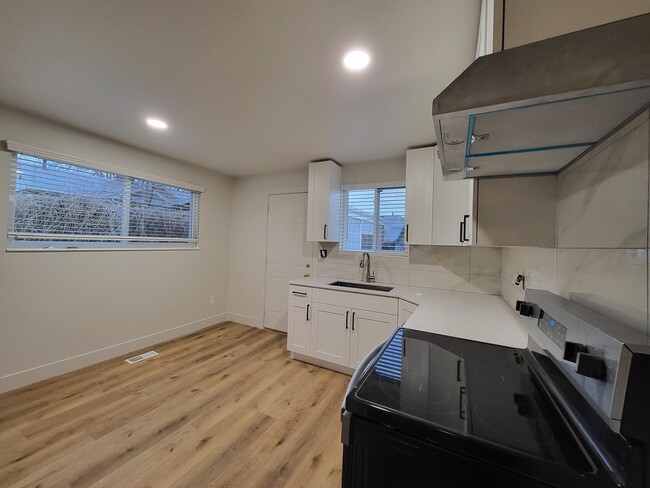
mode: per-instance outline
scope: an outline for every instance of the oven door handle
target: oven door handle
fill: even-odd
[[[366,355],[357,368],[352,376],[343,399],[341,410],[341,420],[342,424],[341,433],[341,442],[348,447],[349,443],[351,422],[351,413],[346,410],[346,399],[348,395],[352,390],[361,377],[369,367],[372,362],[377,356],[382,348],[384,347],[385,343],[380,343]]]
[[[342,405],[342,411],[346,410],[345,409],[345,398],[352,390],[360,378],[365,372],[372,361],[377,355],[381,349],[386,344],[382,342],[379,344],[368,353],[360,363],[353,374],[347,388]]]
[[[463,420],[467,419],[466,418],[466,412],[464,408],[463,407],[463,398],[466,394],[466,389],[464,386],[460,386],[459,405],[459,418]]]

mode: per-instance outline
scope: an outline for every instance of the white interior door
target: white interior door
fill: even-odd
[[[288,284],[291,280],[312,274],[312,254],[313,244],[306,241],[307,209],[307,193],[302,193],[271,195],[269,199],[268,214],[267,244],[264,327],[285,332],[287,331],[288,315]]]

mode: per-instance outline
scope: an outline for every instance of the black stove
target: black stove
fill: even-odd
[[[642,466],[648,453],[641,444],[613,431],[593,406],[571,383],[543,349],[532,347],[522,350],[407,329],[399,327],[361,376],[354,379],[344,405],[344,487],[414,486],[458,487],[465,486],[530,486],[583,487],[646,486]]]

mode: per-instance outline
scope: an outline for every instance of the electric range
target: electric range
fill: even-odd
[[[344,402],[342,435],[344,444],[343,487],[424,486],[449,487],[489,486],[546,487],[648,487],[649,418],[645,413],[650,403],[650,351],[643,335],[547,292],[529,290],[519,308],[530,334],[527,349],[516,349],[401,328],[360,366],[352,380]]]

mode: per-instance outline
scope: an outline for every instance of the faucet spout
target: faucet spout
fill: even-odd
[[[370,256],[368,252],[364,252],[361,259],[360,264],[360,269],[365,267],[365,271],[364,276],[365,282],[375,282],[374,272],[370,273]]]

